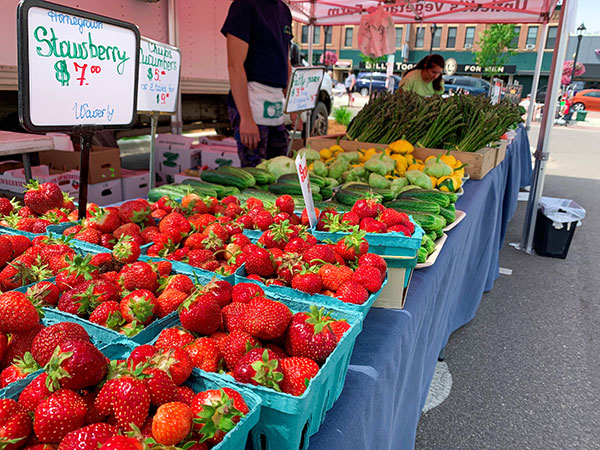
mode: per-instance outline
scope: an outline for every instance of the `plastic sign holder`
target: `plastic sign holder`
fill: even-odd
[[[23,0],[18,6],[17,13],[19,101],[19,118],[24,128],[32,132],[66,131],[80,135],[80,170],[79,217],[84,219],[86,212],[89,169],[89,158],[94,132],[105,129],[127,129],[132,127],[136,117],[138,67],[140,36],[137,26],[130,23],[84,11],[40,0]]]
[[[181,63],[181,54],[178,48],[146,38],[142,36],[140,46],[139,72],[140,76],[138,85],[137,106],[138,113],[150,115],[151,121],[151,141],[150,152],[149,177],[150,189],[154,188],[156,181],[155,177],[156,139],[159,115],[176,115],[179,95]]]
[[[286,95],[286,102],[284,110],[285,114],[296,113],[301,113],[307,111],[312,111],[317,105],[321,86],[325,72],[325,67],[302,67],[295,68],[290,79]],[[298,122],[301,114],[298,114],[295,121],[292,137],[289,144],[288,153],[289,155],[292,148],[295,133],[298,127]],[[306,139],[310,138],[310,116],[305,127],[306,131]]]

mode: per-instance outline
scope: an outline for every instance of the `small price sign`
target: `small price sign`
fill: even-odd
[[[309,220],[310,226],[315,227],[317,223],[317,219],[310,185],[310,180],[305,155],[297,155],[295,162],[305,204]]]

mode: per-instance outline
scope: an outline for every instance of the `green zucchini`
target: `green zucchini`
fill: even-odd
[[[440,214],[440,207],[438,203],[412,198],[402,196],[402,197],[391,202],[387,204],[387,206],[396,209],[405,209],[409,210],[435,214]]]
[[[455,211],[442,207],[440,207],[440,214],[446,221],[449,224],[455,221],[456,220],[456,216]]]
[[[223,171],[209,170],[203,170],[201,173],[201,180],[208,182],[218,184],[226,186],[233,186],[239,189],[245,189],[249,187],[247,180],[245,179]]]
[[[217,169],[218,172],[224,173],[231,176],[235,176],[245,181],[245,188],[252,187],[256,185],[256,180],[253,175],[243,169],[235,167],[227,166],[222,166]]]
[[[265,170],[254,167],[249,167],[241,169],[252,175],[256,181],[256,185],[265,185],[275,182],[275,177],[271,173]]]
[[[432,202],[439,204],[439,206],[445,208],[449,206],[451,202],[449,196],[445,194],[440,191],[432,190],[411,190],[402,193],[401,196],[403,198],[416,198],[420,200]]]

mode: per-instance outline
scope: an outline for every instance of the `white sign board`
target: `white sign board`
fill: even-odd
[[[139,75],[137,105],[137,110],[145,112],[159,112],[167,114],[175,114],[177,107],[177,100],[179,87],[181,63],[181,55],[178,48],[142,37],[140,45]]]
[[[491,103],[495,105],[499,103],[502,95],[503,81],[500,79],[494,79],[493,82],[492,90]]]
[[[90,13],[37,0],[25,0],[18,8],[19,44],[19,96],[20,116],[24,126],[33,131],[43,131],[67,129],[82,125],[99,126],[106,128],[128,128],[134,123],[136,112],[136,85],[138,73],[139,31],[135,25]]]
[[[317,219],[310,185],[309,173],[306,161],[306,158],[304,154],[298,154],[295,161],[298,175],[301,186],[304,202],[306,207],[310,225],[311,227],[315,227],[317,223]]]
[[[306,111],[314,109],[318,101],[319,94],[325,71],[324,68],[309,67],[307,68],[295,68],[288,87],[285,112],[288,113]]]

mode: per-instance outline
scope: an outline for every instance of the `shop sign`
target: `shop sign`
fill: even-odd
[[[359,67],[362,69],[372,70],[379,71],[386,71],[388,66],[387,62],[373,64],[364,62],[360,62]],[[394,67],[393,71],[396,73],[402,73],[408,70],[413,69],[416,65],[416,63],[395,62],[393,67]]]
[[[485,72],[483,67],[475,64],[457,64],[457,73],[478,74],[482,74]],[[496,72],[499,74],[505,74],[507,75],[516,74],[516,65],[504,65],[506,66],[493,67],[489,68],[491,72]]]

